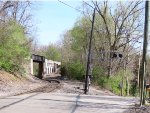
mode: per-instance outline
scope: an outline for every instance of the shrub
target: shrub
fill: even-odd
[[[138,82],[136,78],[134,78],[132,79],[130,85],[131,83],[130,88],[130,92],[129,90],[130,94],[130,95],[134,96],[138,96],[139,89],[138,86]]]
[[[68,78],[78,80],[83,80],[83,76],[85,73],[85,69],[83,64],[81,64],[78,60],[77,62],[67,63],[63,64],[62,69],[61,67],[61,72],[64,77],[66,75]]]
[[[118,95],[122,94],[121,93],[121,86],[122,86],[124,90],[124,88],[122,84],[122,75],[117,75],[115,76],[114,76],[108,79],[108,84],[109,90],[110,90],[114,93]],[[123,90],[123,92],[124,92],[124,91]]]
[[[96,65],[93,69],[92,73],[93,77],[93,82],[96,84],[101,85],[99,86],[104,87],[106,85],[107,81],[107,79],[103,69],[101,67],[97,66]]]
[[[93,73],[94,79],[94,83],[97,84],[102,87],[111,91],[116,94],[120,95],[121,91],[121,88],[119,86],[122,82],[123,71],[124,70],[120,71],[113,76],[112,76],[109,78],[108,79],[105,73],[105,70],[103,68],[96,66],[95,68],[94,66]],[[123,87],[123,93],[125,93],[125,87]]]
[[[60,75],[61,73],[61,77],[62,75],[63,77],[66,76],[66,70],[65,66],[61,66],[60,73],[61,71]]]
[[[24,29],[21,25],[14,21],[9,21],[7,22],[1,26],[0,31],[0,68],[2,68],[6,71],[13,72],[22,70],[23,65],[25,61],[25,57],[26,59],[29,55],[29,45],[27,44],[28,40],[26,35],[24,33]]]
[[[137,84],[133,83],[134,84],[131,84],[130,90],[130,94],[133,96],[137,96],[138,95],[138,91]]]
[[[128,87],[129,85],[129,91],[130,90],[132,90],[133,88],[131,87],[130,86],[130,82],[132,78],[131,74],[132,76],[132,73],[128,70],[126,71],[126,75],[124,75],[124,70],[121,70],[113,76],[109,78],[108,83],[109,81],[108,85],[109,83],[109,87],[112,87],[110,88],[112,92],[118,95],[120,95],[121,91],[120,85],[122,85],[123,90],[123,94],[124,96],[127,95],[127,85],[126,76],[128,76],[129,81],[128,85],[129,83]],[[123,85],[122,83],[123,81]],[[131,88],[132,88],[132,89],[130,89]]]

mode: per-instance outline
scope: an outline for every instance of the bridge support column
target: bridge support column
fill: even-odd
[[[33,59],[31,59],[30,62],[30,72],[33,76]]]
[[[48,73],[46,74],[49,74],[49,66],[48,69]]]
[[[52,73],[52,67],[50,67],[50,73]]]
[[[48,73],[48,69],[47,64],[47,59],[45,59],[45,63],[43,64],[45,64],[43,68],[45,69],[45,77]]]
[[[48,73],[48,68],[46,66],[46,76]]]

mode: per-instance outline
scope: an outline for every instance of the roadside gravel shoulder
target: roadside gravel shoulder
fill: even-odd
[[[43,82],[40,81],[38,79],[37,82],[33,82],[24,80],[25,81],[22,81],[18,83],[19,82],[14,82],[8,85],[2,86],[0,89],[0,98],[3,98],[8,96],[17,95],[31,91],[41,87],[43,87],[50,84],[51,83]]]
[[[124,112],[122,113],[150,113],[150,106],[144,106],[140,107],[136,105],[135,106],[130,108]]]
[[[50,83],[46,81],[42,80],[39,79],[33,76],[29,75],[29,76],[25,78],[26,77],[15,76],[9,73],[2,71],[0,71],[0,98],[9,97],[7,96],[17,95],[33,90],[38,88],[43,87],[47,85],[50,85]]]

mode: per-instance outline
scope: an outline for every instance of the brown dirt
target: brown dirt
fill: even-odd
[[[50,83],[47,81],[41,80],[33,76],[24,77],[18,76],[20,75],[15,75],[8,73],[4,71],[0,71],[0,97],[4,97],[14,95],[21,94],[25,92],[32,91],[38,88],[40,88],[46,86],[53,86],[52,84],[54,83]]]
[[[124,112],[125,113],[150,113],[150,106],[145,106],[139,107],[139,105],[135,105],[135,107],[133,107]]]

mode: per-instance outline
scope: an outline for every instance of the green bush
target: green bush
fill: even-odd
[[[138,94],[138,89],[136,84],[132,84],[130,88],[130,94],[133,96],[137,96]]]
[[[92,73],[94,77],[93,81],[96,85],[97,84],[103,88],[107,89],[111,91],[116,94],[120,95],[121,91],[120,86],[119,88],[119,84],[123,83],[122,82],[123,71],[121,71],[117,73],[113,76],[112,76],[109,78],[108,79],[105,73],[105,70],[103,68],[96,66],[98,67],[94,67],[93,72],[94,73]],[[125,87],[123,87],[123,92],[125,95]]]
[[[121,87],[120,87],[122,84],[122,75],[118,75],[114,76],[108,79],[108,84],[109,90],[110,90],[114,93],[118,95],[120,95],[121,91]],[[124,90],[124,87],[123,88]],[[124,92],[124,91],[123,90],[123,92]]]
[[[28,40],[26,35],[25,35],[23,26],[14,21],[9,21],[2,25],[1,24],[0,33],[0,68],[2,68],[6,71],[13,72],[22,70],[23,65],[25,61],[25,57],[26,59],[29,55],[29,45],[27,45]]]
[[[66,75],[66,70],[65,66],[61,66],[60,72],[62,73],[60,73],[62,77],[65,77]]]
[[[67,63],[63,64],[62,69],[61,67],[61,72],[64,77],[66,75],[68,78],[78,80],[83,80],[83,76],[85,73],[85,68],[83,64],[77,61],[78,62]]]
[[[107,82],[107,78],[105,74],[103,69],[98,66],[95,66],[93,69],[92,73],[93,77],[93,82],[96,84],[100,85],[101,87],[105,87],[105,86]]]
[[[5,69],[5,71],[11,71],[12,67],[12,64],[8,61],[1,61],[0,64],[1,68]]]
[[[128,76],[129,82],[129,90],[131,90],[133,91],[134,94],[133,88],[134,89],[134,87],[134,85],[132,89],[132,87],[130,87],[131,82],[130,84],[130,82],[132,78],[131,75],[132,75],[130,71],[128,70],[127,69],[126,75],[125,77],[124,73],[124,70],[121,70],[113,76],[108,79],[108,86],[109,90],[110,90],[114,93],[118,95],[119,95],[121,94],[121,90],[120,85],[121,84],[123,88],[123,95],[126,96],[127,94],[127,86],[126,77],[127,75]],[[131,91],[130,92],[130,93],[132,96]],[[123,81],[123,85],[122,83]]]
[[[119,95],[121,94],[121,86],[120,88],[121,84],[123,88],[123,94],[125,97],[126,93],[126,80],[124,76],[123,78],[124,74],[124,70],[121,70],[114,75],[109,78],[108,79],[104,69],[98,66],[94,66],[93,69],[92,73],[93,77],[93,81],[92,82],[97,85],[101,86],[103,88],[107,89],[116,94]],[[82,63],[78,62],[73,62],[71,63],[63,63],[61,70],[61,72],[63,76],[67,76],[68,78],[78,80],[82,80],[82,81],[84,80],[84,76],[82,75],[85,75],[85,67]],[[136,94],[136,93],[135,89],[136,90],[134,85],[131,85],[130,92],[132,95]],[[127,75],[129,79],[130,82],[131,78],[129,75],[131,75],[131,72],[129,71],[127,71]],[[123,86],[122,83],[122,78],[123,80]]]

